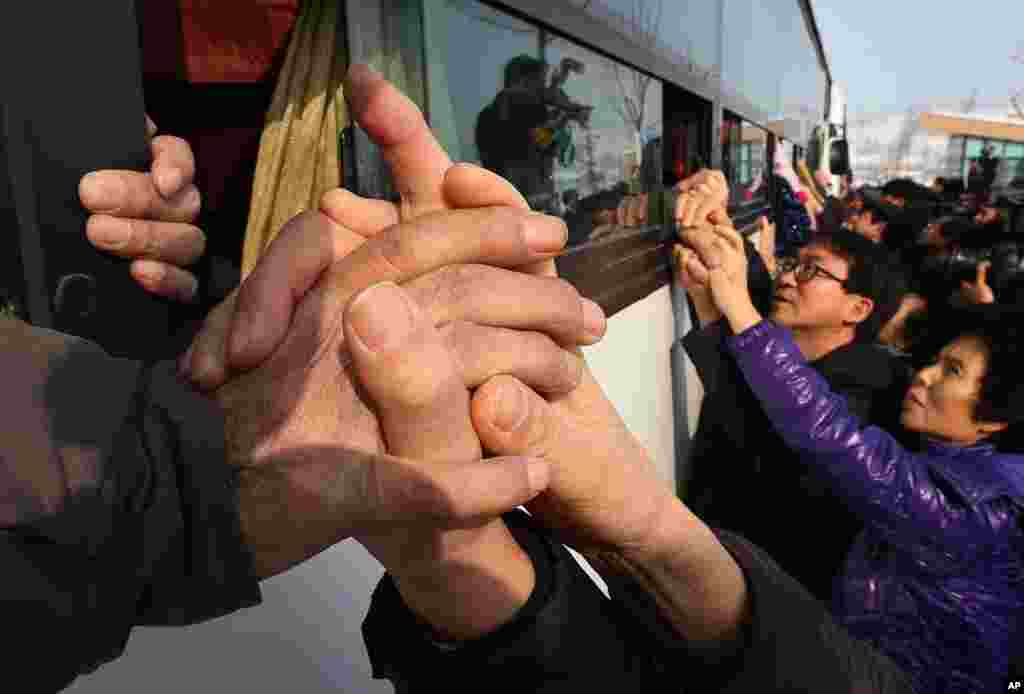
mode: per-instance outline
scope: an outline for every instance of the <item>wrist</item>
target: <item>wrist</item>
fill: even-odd
[[[699,321],[702,326],[712,323],[720,319],[722,315],[711,296],[709,291],[701,289],[688,290],[695,312]]]
[[[536,585],[536,575],[530,557],[519,545],[503,523],[497,520],[480,529],[450,532],[475,534],[471,541],[460,541],[458,549],[442,551],[434,556],[385,563],[398,590],[409,609],[446,639],[472,639],[481,637],[510,621],[528,600]]]
[[[630,575],[652,595],[675,630],[695,647],[718,648],[723,644],[735,642],[740,636],[749,612],[749,601],[745,577],[740,567],[708,526],[696,516],[676,497],[673,504],[667,506],[658,525],[644,545],[622,552],[622,564]]]
[[[733,334],[738,335],[764,320],[754,305],[748,291],[744,290],[743,292],[737,292],[735,297],[730,297],[725,301],[721,302],[720,307],[722,313],[729,324]]]

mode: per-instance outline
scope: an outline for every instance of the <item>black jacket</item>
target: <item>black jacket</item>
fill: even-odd
[[[697,370],[706,391],[690,458],[691,474],[686,497],[692,509],[708,523],[741,533],[759,546],[822,601],[830,602],[833,577],[839,574],[848,549],[861,529],[860,519],[847,511],[842,501],[788,449],[776,432],[734,362],[721,350],[722,340],[729,327],[722,321],[688,333],[682,341]],[[889,428],[897,425],[900,405],[909,380],[909,370],[901,359],[878,345],[854,342],[810,363],[828,382],[832,391],[845,396],[852,412],[866,420]],[[815,518],[817,539],[812,545],[806,521]]]
[[[183,625],[210,619],[259,602],[260,592],[238,526],[234,470],[225,464],[223,419],[214,405],[177,381],[171,363],[148,365],[109,357],[93,343],[0,317],[0,383],[4,386],[0,441],[0,564],[3,568],[0,608],[8,636],[4,650],[4,681],[18,692],[54,692],[121,654],[133,625]]]
[[[532,595],[512,621],[483,638],[453,647],[434,642],[428,630],[405,605],[388,575],[376,588],[363,631],[375,678],[390,679],[400,694],[441,691],[450,693],[499,691],[536,692],[543,694],[578,692],[583,685],[601,692],[677,692],[737,694],[783,692],[880,694],[911,693],[908,681],[893,663],[834,624],[824,607],[758,549],[741,538],[723,531],[718,536],[743,569],[752,601],[752,615],[739,644],[712,663],[694,653],[663,619],[647,593],[626,578],[606,576],[612,599],[606,598],[568,552],[520,512],[506,514],[506,522],[533,562],[538,580]]]

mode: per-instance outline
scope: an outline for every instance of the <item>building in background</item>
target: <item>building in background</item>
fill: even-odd
[[[971,166],[980,158],[984,147],[990,146],[994,157],[1000,160],[994,187],[1024,186],[1024,121],[1013,110],[1009,102],[991,104],[968,103],[966,107],[945,103],[914,107],[900,113],[861,114],[851,117],[848,126],[855,183],[878,184],[897,177],[910,177],[926,185],[939,176],[949,179],[962,179],[966,185]]]

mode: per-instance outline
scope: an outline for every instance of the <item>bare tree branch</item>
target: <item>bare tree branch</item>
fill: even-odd
[[[1016,89],[1011,90],[1010,99],[1011,104],[1019,117],[1024,119],[1024,89]],[[1016,54],[1011,57],[1011,61],[1024,66],[1024,40],[1018,46]]]

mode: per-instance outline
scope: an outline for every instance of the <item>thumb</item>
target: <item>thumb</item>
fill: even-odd
[[[535,392],[513,377],[502,375],[491,379],[477,389],[471,402],[471,414],[474,426],[484,448],[500,455],[526,455],[547,458],[553,453],[551,449],[560,438],[557,434],[558,422],[551,410],[551,405]]]
[[[438,528],[468,527],[490,520],[529,502],[547,488],[550,478],[550,465],[547,461],[520,457],[501,457],[471,462],[417,461],[387,457],[376,459],[373,472],[367,471],[374,480],[367,487],[377,496],[366,508],[371,513],[370,523],[384,522],[430,524]]]

